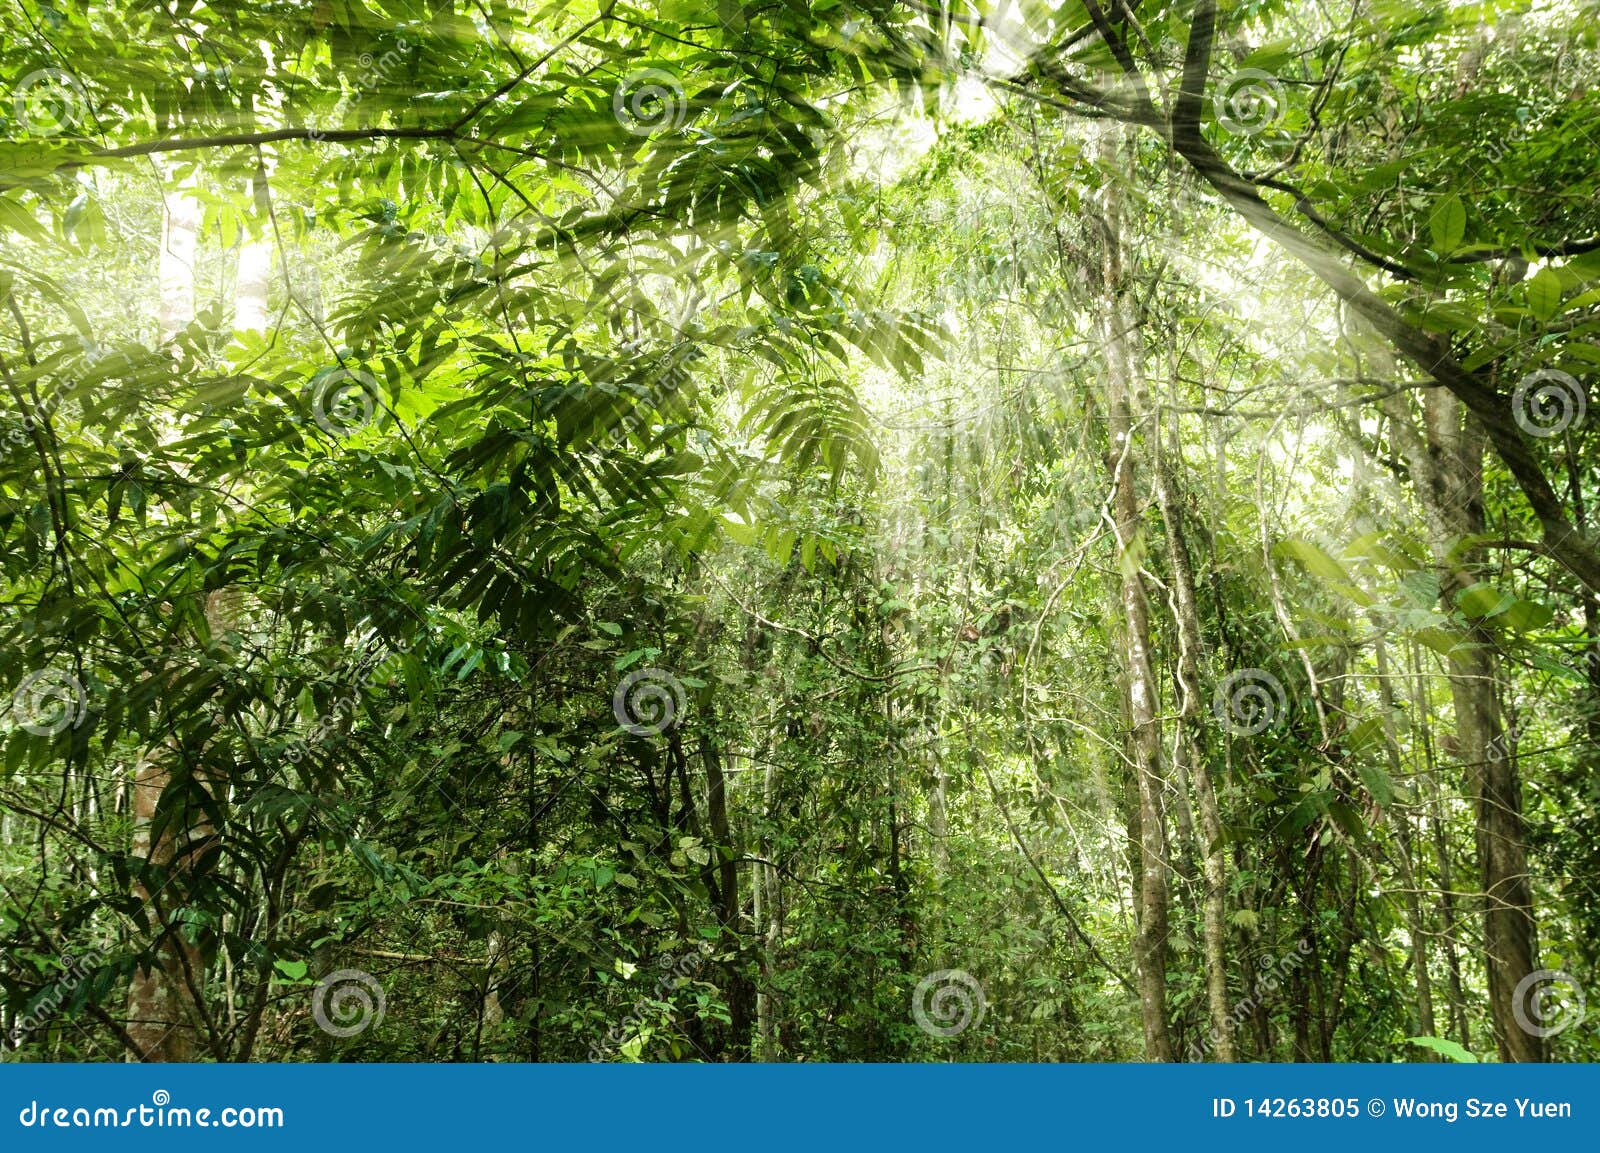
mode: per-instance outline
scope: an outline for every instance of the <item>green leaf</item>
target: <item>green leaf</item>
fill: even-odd
[[[475,648],[457,673],[457,681],[463,681],[484,661],[485,653],[483,648]]]
[[[1530,309],[1535,317],[1541,321],[1548,321],[1560,312],[1563,293],[1561,279],[1558,273],[1550,267],[1544,267],[1527,283],[1527,292]]]
[[[730,540],[739,545],[748,546],[756,540],[759,531],[758,526],[736,519],[730,516],[723,516],[719,522],[721,527]]]
[[[1377,766],[1362,764],[1358,766],[1358,773],[1372,798],[1381,806],[1387,806],[1393,802],[1395,794],[1393,784],[1387,773]]]
[[[274,962],[274,968],[284,976],[293,981],[299,981],[306,977],[308,970],[308,963],[304,961],[294,961],[279,959]]]
[[[1458,1043],[1450,1039],[1428,1036],[1407,1037],[1408,1042],[1437,1053],[1455,1062],[1462,1063],[1479,1063],[1479,1059]]]
[[[1489,584],[1480,582],[1460,591],[1455,598],[1456,604],[1469,618],[1478,619],[1490,617],[1505,611],[1514,603],[1515,598]]]
[[[1429,228],[1434,244],[1434,250],[1441,255],[1447,255],[1459,249],[1466,232],[1467,218],[1466,210],[1459,196],[1451,195],[1437,205],[1429,220]]]
[[[0,196],[0,229],[16,232],[38,242],[48,242],[49,236],[39,224],[29,209],[16,201],[4,196]]]
[[[1504,610],[1501,618],[1508,627],[1518,632],[1527,632],[1543,628],[1551,623],[1556,615],[1553,607],[1537,602],[1519,599]]]
[[[1310,572],[1323,578],[1348,585],[1352,583],[1347,571],[1335,560],[1319,547],[1307,541],[1296,539],[1280,541],[1273,549],[1276,554],[1294,559]]]

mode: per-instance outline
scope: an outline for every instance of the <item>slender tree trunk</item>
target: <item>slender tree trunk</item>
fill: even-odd
[[[195,288],[195,263],[197,254],[200,205],[191,192],[192,178],[171,189],[164,197],[163,228],[158,256],[159,302],[159,330],[162,341],[171,339],[194,319],[196,307]]]
[[[269,322],[269,305],[273,260],[273,247],[269,236],[256,239],[242,240],[238,256],[235,301],[234,327],[240,331],[264,332]]]
[[[765,923],[759,927],[763,933],[763,989],[770,988],[783,936],[784,898],[782,887],[782,875],[777,867],[776,846],[769,835],[764,841],[763,854],[773,864],[763,867]],[[782,1055],[782,1029],[771,995],[764,993],[766,1004],[763,1029],[763,1058],[774,1061]],[[769,829],[776,819],[775,804],[778,780],[778,771],[775,762],[769,761],[763,771],[763,806]]]
[[[701,760],[707,775],[707,813],[711,841],[710,850],[716,857],[721,903],[718,917],[735,942],[742,937],[744,926],[738,871],[739,852],[732,835],[727,807],[726,784],[721,751],[709,734],[702,734],[700,741]],[[751,1026],[754,991],[742,968],[742,958],[737,957],[730,965],[728,997],[733,1056],[738,1060],[748,1060],[750,1056]]]
[[[129,1058],[152,1062],[191,1061],[195,1057],[197,1032],[189,986],[192,977],[204,977],[198,950],[181,936],[185,927],[173,916],[182,897],[182,864],[177,849],[182,821],[175,816],[158,835],[151,837],[158,805],[171,779],[168,748],[149,751],[139,762],[133,792],[133,857],[142,863],[147,879],[134,881],[133,894],[140,901],[142,925],[154,943],[149,960],[135,970],[129,985],[126,1034],[137,1050]]]
[[[1432,730],[1432,710],[1427,696],[1428,687],[1422,676],[1417,644],[1410,645],[1409,669],[1414,685],[1414,698],[1418,703],[1421,745],[1425,764],[1424,782],[1428,807],[1428,825],[1441,894],[1442,944],[1447,970],[1451,1019],[1459,1042],[1470,1051],[1472,1047],[1457,941],[1458,937],[1455,897],[1455,875],[1446,834],[1446,824]]]
[[[1124,618],[1125,693],[1131,730],[1128,742],[1137,794],[1139,867],[1138,918],[1135,943],[1146,1057],[1160,1062],[1173,1060],[1166,1004],[1166,963],[1169,911],[1169,865],[1165,823],[1161,735],[1151,651],[1148,599],[1140,569],[1145,541],[1135,475],[1131,411],[1135,357],[1141,354],[1124,264],[1121,177],[1113,174],[1107,181],[1100,221],[1103,231],[1101,274],[1104,304],[1098,324],[1105,360],[1108,424],[1107,471],[1112,488],[1111,507],[1117,535],[1121,606]],[[1125,163],[1118,133],[1108,131],[1101,139],[1101,161],[1107,173],[1120,174]]]
[[[1422,911],[1413,844],[1410,814],[1396,806],[1390,812],[1399,842],[1402,879],[1406,889],[1404,902],[1416,991],[1418,1034],[1424,1036],[1436,1036],[1430,977],[1428,967],[1427,934]],[[1375,642],[1375,657],[1378,674],[1377,681],[1387,761],[1391,778],[1398,783],[1404,772],[1395,726],[1395,702],[1385,640],[1380,633]],[[1424,1050],[1426,1060],[1435,1060],[1431,1052]]]
[[[1513,1003],[1519,982],[1536,969],[1536,933],[1527,862],[1520,784],[1502,724],[1497,691],[1496,647],[1491,633],[1471,625],[1447,657],[1459,758],[1467,774],[1475,807],[1476,843],[1480,884],[1484,894],[1484,942],[1491,1011],[1501,1060],[1522,1062],[1544,1060],[1543,1041],[1518,1025]],[[1423,434],[1414,429],[1404,396],[1387,400],[1396,440],[1404,453],[1423,509],[1445,610],[1457,610],[1457,596],[1475,582],[1466,567],[1473,551],[1463,543],[1483,532],[1482,471],[1483,435],[1452,395],[1436,388],[1423,395]]]
[[[1180,743],[1187,755],[1189,775],[1196,799],[1202,847],[1203,895],[1203,945],[1208,1007],[1214,1041],[1210,1048],[1219,1062],[1237,1061],[1227,986],[1225,898],[1226,880],[1220,812],[1207,758],[1199,667],[1203,646],[1193,565],[1183,521],[1183,511],[1176,495],[1163,441],[1158,430],[1154,452],[1156,491],[1165,530],[1179,647],[1176,673],[1180,697]]]
[[[754,999],[755,1033],[753,1040],[753,1060],[766,1061],[771,1059],[772,1032],[770,986],[772,970],[764,936],[766,892],[767,888],[766,864],[759,862],[753,865],[751,889],[752,907],[752,923],[756,932],[761,935],[758,939],[758,976]],[[766,845],[764,840],[758,844],[766,860]]]

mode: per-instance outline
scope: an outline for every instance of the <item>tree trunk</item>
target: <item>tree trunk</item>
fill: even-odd
[[[1470,783],[1475,809],[1479,878],[1484,897],[1484,942],[1491,1011],[1502,1061],[1543,1061],[1543,1041],[1517,1024],[1513,998],[1520,982],[1536,969],[1536,932],[1528,874],[1520,786],[1514,761],[1509,755],[1499,709],[1494,638],[1482,627],[1469,626],[1449,654],[1447,672],[1454,708],[1458,755]],[[1445,612],[1457,611],[1457,596],[1476,581],[1467,568],[1472,552],[1463,542],[1483,532],[1482,469],[1483,435],[1453,395],[1435,388],[1423,395],[1423,434],[1416,433],[1406,400],[1399,395],[1386,400],[1395,438],[1405,456],[1423,509]]]
[[[1121,606],[1125,623],[1125,691],[1130,727],[1129,748],[1137,789],[1139,869],[1138,916],[1135,945],[1146,1057],[1160,1062],[1173,1059],[1166,1007],[1166,965],[1169,893],[1169,863],[1165,831],[1161,737],[1151,653],[1148,600],[1140,569],[1145,540],[1135,480],[1131,411],[1135,356],[1141,355],[1123,261],[1122,194],[1118,175],[1108,178],[1101,217],[1103,236],[1101,275],[1105,304],[1097,324],[1105,355],[1109,444],[1105,463],[1112,488],[1111,507],[1117,535]],[[1101,163],[1107,173],[1120,174],[1124,160],[1117,133],[1108,131],[1101,137]]]
[[[1432,731],[1432,714],[1427,695],[1428,685],[1422,676],[1417,644],[1413,642],[1410,648],[1409,672],[1414,682],[1414,698],[1418,703],[1422,749],[1425,762],[1425,783],[1428,807],[1428,822],[1441,896],[1440,907],[1443,933],[1442,942],[1447,969],[1450,1014],[1457,1040],[1470,1051],[1472,1045],[1457,943],[1457,924],[1455,897],[1455,875],[1446,835],[1446,825]]]
[[[719,881],[718,888],[721,900],[719,919],[733,941],[737,943],[744,931],[738,872],[739,853],[734,842],[727,811],[726,784],[721,752],[710,736],[703,734],[700,739],[701,759],[707,775],[707,813],[711,840],[710,851],[715,855]],[[754,991],[742,968],[742,956],[737,956],[730,964],[728,998],[733,1057],[738,1060],[749,1060],[751,1047],[751,1025]]]
[[[167,748],[148,752],[138,765],[133,792],[133,855],[155,881],[153,886],[140,879],[134,882],[133,894],[141,903],[144,926],[155,943],[150,961],[135,970],[129,985],[126,1034],[137,1051],[128,1058],[152,1062],[194,1060],[197,1033],[189,982],[204,979],[199,951],[182,937],[183,925],[172,916],[182,894],[181,875],[184,866],[176,849],[182,822],[176,816],[156,838],[151,835],[158,804],[171,779]]]
[[[1203,646],[1193,565],[1183,524],[1183,512],[1174,489],[1162,437],[1158,430],[1153,455],[1157,497],[1165,530],[1179,647],[1176,671],[1180,698],[1180,746],[1187,755],[1189,774],[1196,800],[1202,844],[1203,906],[1203,951],[1212,1042],[1211,1048],[1218,1062],[1233,1062],[1237,1060],[1227,988],[1225,903],[1226,881],[1220,813],[1207,759],[1199,667]]]
[[[1401,875],[1406,891],[1404,903],[1416,991],[1418,1035],[1436,1036],[1428,962],[1426,930],[1421,905],[1413,845],[1410,815],[1397,806],[1390,814],[1399,839]],[[1391,778],[1398,783],[1404,772],[1395,726],[1395,704],[1385,640],[1380,633],[1375,642],[1375,657],[1378,675],[1377,681],[1386,753]],[[1435,1060],[1434,1053],[1424,1050],[1426,1060]]]

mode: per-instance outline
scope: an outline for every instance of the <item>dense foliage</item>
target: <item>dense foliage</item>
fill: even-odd
[[[149,5],[20,0],[0,14],[0,297],[0,996],[7,1050],[26,1060],[1595,1060],[1600,1044],[1583,1017],[1600,941],[1600,417],[1588,407],[1600,358],[1600,47],[1596,0],[1176,0],[547,0],[177,0]]]

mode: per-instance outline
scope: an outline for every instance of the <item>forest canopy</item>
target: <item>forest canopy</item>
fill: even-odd
[[[1595,0],[164,0],[150,4],[20,0],[0,11],[0,1050],[30,1061],[1596,1061],[1600,1044],[1584,1004],[1600,964],[1600,415],[1590,409],[1600,363],[1600,3]]]

